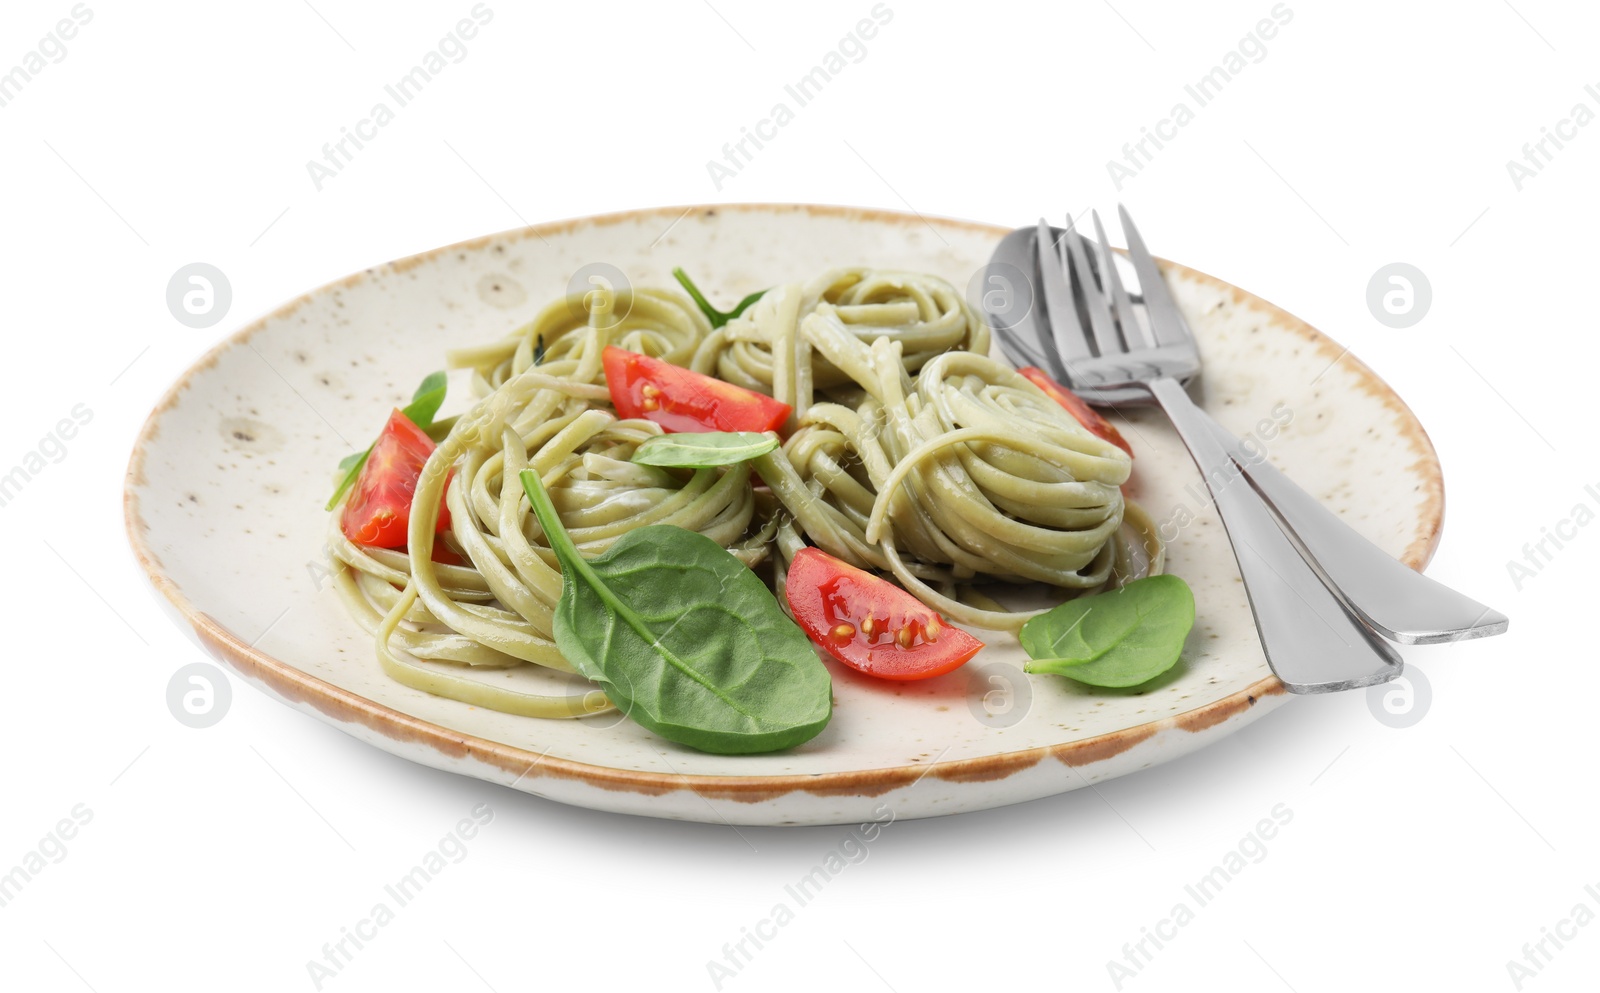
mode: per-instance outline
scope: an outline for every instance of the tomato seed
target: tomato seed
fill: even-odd
[[[834,637],[841,640],[845,640],[851,638],[855,633],[856,629],[851,624],[839,624],[831,632]]]

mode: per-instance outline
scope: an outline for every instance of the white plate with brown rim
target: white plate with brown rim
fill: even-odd
[[[834,664],[835,710],[830,726],[803,747],[764,756],[719,756],[675,746],[612,714],[576,721],[516,717],[433,696],[398,684],[380,672],[369,637],[346,616],[322,566],[330,472],[355,438],[366,437],[452,347],[504,336],[566,290],[570,275],[589,262],[614,264],[636,285],[670,286],[670,268],[683,264],[716,299],[730,300],[779,281],[803,280],[832,266],[856,264],[932,272],[966,288],[1007,227],[840,206],[750,204],[632,211],[517,229],[390,263],[316,289],[227,338],[178,380],[158,403],[136,442],[125,485],[126,524],[134,552],[175,619],[205,651],[269,694],[358,738],[416,762],[594,809],[711,822],[782,825],[859,822],[885,802],[904,818],[989,808],[1064,792],[1167,761],[1237,730],[1288,699],[1264,659],[1228,543],[1190,459],[1160,413],[1146,409],[1121,422],[1137,453],[1131,492],[1166,529],[1170,570],[1194,588],[1198,618],[1177,668],[1136,691],[1095,691],[1058,677],[1022,674],[1024,655],[1013,636],[980,631],[988,645],[970,664],[945,676],[910,684],[876,681]],[[1163,263],[1168,282],[1195,331],[1206,367],[1195,394],[1221,424],[1257,439],[1276,464],[1382,548],[1420,570],[1436,548],[1443,516],[1442,478],[1432,446],[1414,415],[1378,376],[1313,328],[1242,289],[1178,265]],[[466,406],[458,387],[445,413]]]

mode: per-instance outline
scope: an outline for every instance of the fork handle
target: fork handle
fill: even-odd
[[[1163,377],[1148,384],[1151,393],[1164,409],[1193,458],[1211,494],[1232,545],[1268,664],[1291,693],[1330,692],[1385,682],[1401,674],[1402,662],[1395,650],[1357,619],[1321,580],[1280,527],[1270,508],[1251,486],[1213,430],[1210,418],[1194,403],[1178,380]]]
[[[1404,565],[1362,536],[1263,457],[1245,452],[1239,439],[1202,411],[1217,439],[1250,480],[1330,588],[1367,624],[1388,638],[1403,644],[1431,644],[1500,634],[1508,628],[1506,616]]]

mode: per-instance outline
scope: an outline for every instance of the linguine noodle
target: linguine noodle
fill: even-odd
[[[538,473],[579,550],[593,557],[634,528],[667,523],[702,533],[782,585],[788,561],[809,542],[857,567],[886,572],[930,607],[963,624],[1013,632],[1039,610],[1009,610],[994,599],[1013,591],[1055,589],[1072,596],[1161,571],[1164,553],[1148,518],[1121,493],[1132,467],[1128,454],[1091,433],[1025,378],[989,356],[989,330],[948,282],[928,275],[851,267],[771,289],[745,314],[716,329],[688,298],[666,290],[598,291],[556,300],[505,340],[449,353],[451,366],[470,369],[476,403],[457,419],[423,468],[411,508],[406,551],[357,546],[342,535],[337,507],[328,530],[337,590],[353,617],[374,636],[383,670],[408,687],[527,717],[575,717],[610,708],[604,694],[576,674],[554,645],[552,618],[563,589],[560,571],[517,478],[525,467]],[[607,344],[650,355],[770,395],[794,408],[782,447],[752,462],[764,487],[755,487],[748,466],[676,471],[631,462],[636,446],[662,432],[654,422],[617,417],[600,363]],[[468,675],[468,671],[541,665],[569,684],[562,692],[533,693]],[[441,496],[450,511],[450,530],[435,535]]]

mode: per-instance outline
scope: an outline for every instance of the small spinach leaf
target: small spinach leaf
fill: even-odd
[[[1176,662],[1196,616],[1192,591],[1180,577],[1159,574],[1132,582],[1118,589],[1071,600],[1029,621],[1021,628],[1020,642],[1033,660],[1024,667],[1027,672],[1058,674],[1092,686],[1121,688],[1141,684],[1170,669]]]
[[[415,392],[411,402],[401,410],[404,415],[425,432],[432,426],[434,419],[444,400],[447,387],[447,376],[443,371],[437,371],[426,376]],[[325,506],[325,510],[331,511],[358,478],[372,449],[370,444],[366,450],[347,456],[339,462],[338,469],[346,473],[334,493]]]
[[[762,297],[767,290],[760,291],[750,294],[740,301],[732,311],[724,313],[714,309],[682,268],[678,267],[672,270],[672,275],[684,288],[709,320],[713,329],[722,327],[729,321],[739,316]]]
[[[830,721],[832,701],[831,678],[806,636],[784,613],[763,582],[727,550],[703,535],[672,525],[652,525],[629,531],[600,556],[584,560],[563,526],[537,473],[525,469],[520,476],[533,510],[560,563],[564,589],[553,618],[556,646],[581,674],[599,683],[612,702],[634,721],[664,738],[710,753],[741,754],[781,750],[812,739]]]
[[[638,446],[632,459],[635,463],[663,467],[686,468],[708,468],[741,463],[772,451],[779,447],[779,438],[771,432],[679,432],[652,437]]]
[[[443,403],[447,389],[447,376],[443,371],[437,371],[426,376],[413,395],[412,402],[401,411],[420,428],[426,430],[432,423]]]

